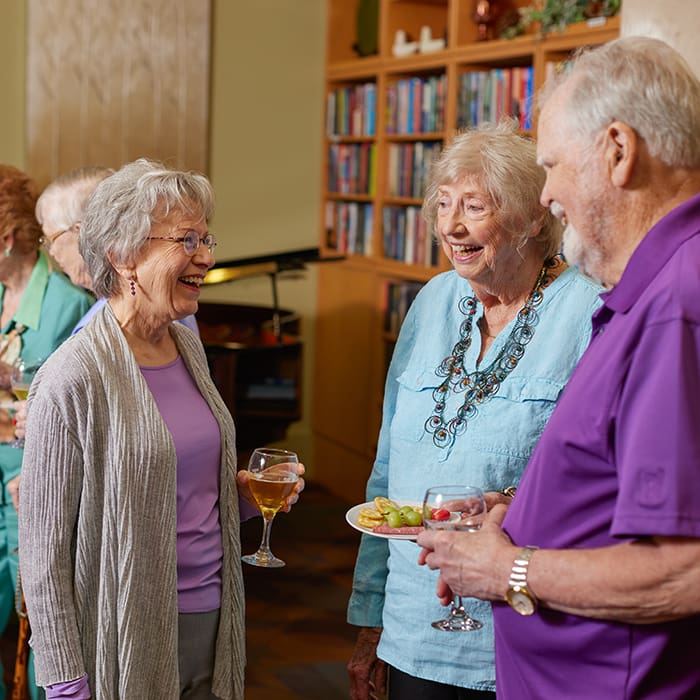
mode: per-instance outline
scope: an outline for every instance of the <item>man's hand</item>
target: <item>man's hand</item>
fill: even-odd
[[[503,505],[496,505],[488,514],[481,529],[474,533],[443,530],[427,530],[419,535],[417,542],[422,548],[417,563],[441,570],[436,594],[446,605],[454,594],[479,598],[485,600],[502,600],[505,593],[512,563],[518,551],[501,527],[507,508]]]

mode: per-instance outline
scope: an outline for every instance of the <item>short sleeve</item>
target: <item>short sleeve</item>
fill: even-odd
[[[636,349],[622,390],[615,428],[615,461],[618,466],[619,492],[612,527],[612,534],[618,536],[700,536],[700,480],[696,477],[700,458],[700,325],[678,318],[647,327]]]

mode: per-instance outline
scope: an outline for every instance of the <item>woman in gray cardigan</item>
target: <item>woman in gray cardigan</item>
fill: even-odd
[[[99,185],[89,201],[80,236],[80,248],[98,296],[108,297],[108,304],[46,362],[31,388],[20,498],[20,563],[32,634],[37,681],[47,688],[47,698],[198,700],[243,698],[244,643],[244,595],[240,563],[239,524],[242,510],[251,508],[239,495],[252,503],[246,471],[236,474],[235,437],[233,421],[210,378],[202,345],[190,330],[172,322],[197,311],[200,283],[214,262],[215,239],[206,226],[213,209],[213,192],[204,175],[168,170],[161,164],[140,160],[125,166]],[[295,503],[304,484],[301,478],[286,507]]]

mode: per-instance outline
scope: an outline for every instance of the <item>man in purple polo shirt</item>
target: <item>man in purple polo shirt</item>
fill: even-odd
[[[609,288],[593,321],[593,337],[549,421],[508,510],[497,505],[479,533],[425,532],[417,540],[424,548],[418,560],[442,571],[437,595],[446,600],[454,592],[494,601],[498,700],[619,700],[700,698],[700,82],[677,53],[661,41],[629,36],[579,56],[570,74],[545,87],[538,130],[538,159],[548,174],[541,201],[565,221],[564,255]]]

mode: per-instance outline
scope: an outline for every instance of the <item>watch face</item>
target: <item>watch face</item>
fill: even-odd
[[[534,601],[530,595],[526,590],[518,588],[510,588],[506,595],[506,600],[511,607],[517,612],[522,615],[532,615],[535,611],[536,607]]]

